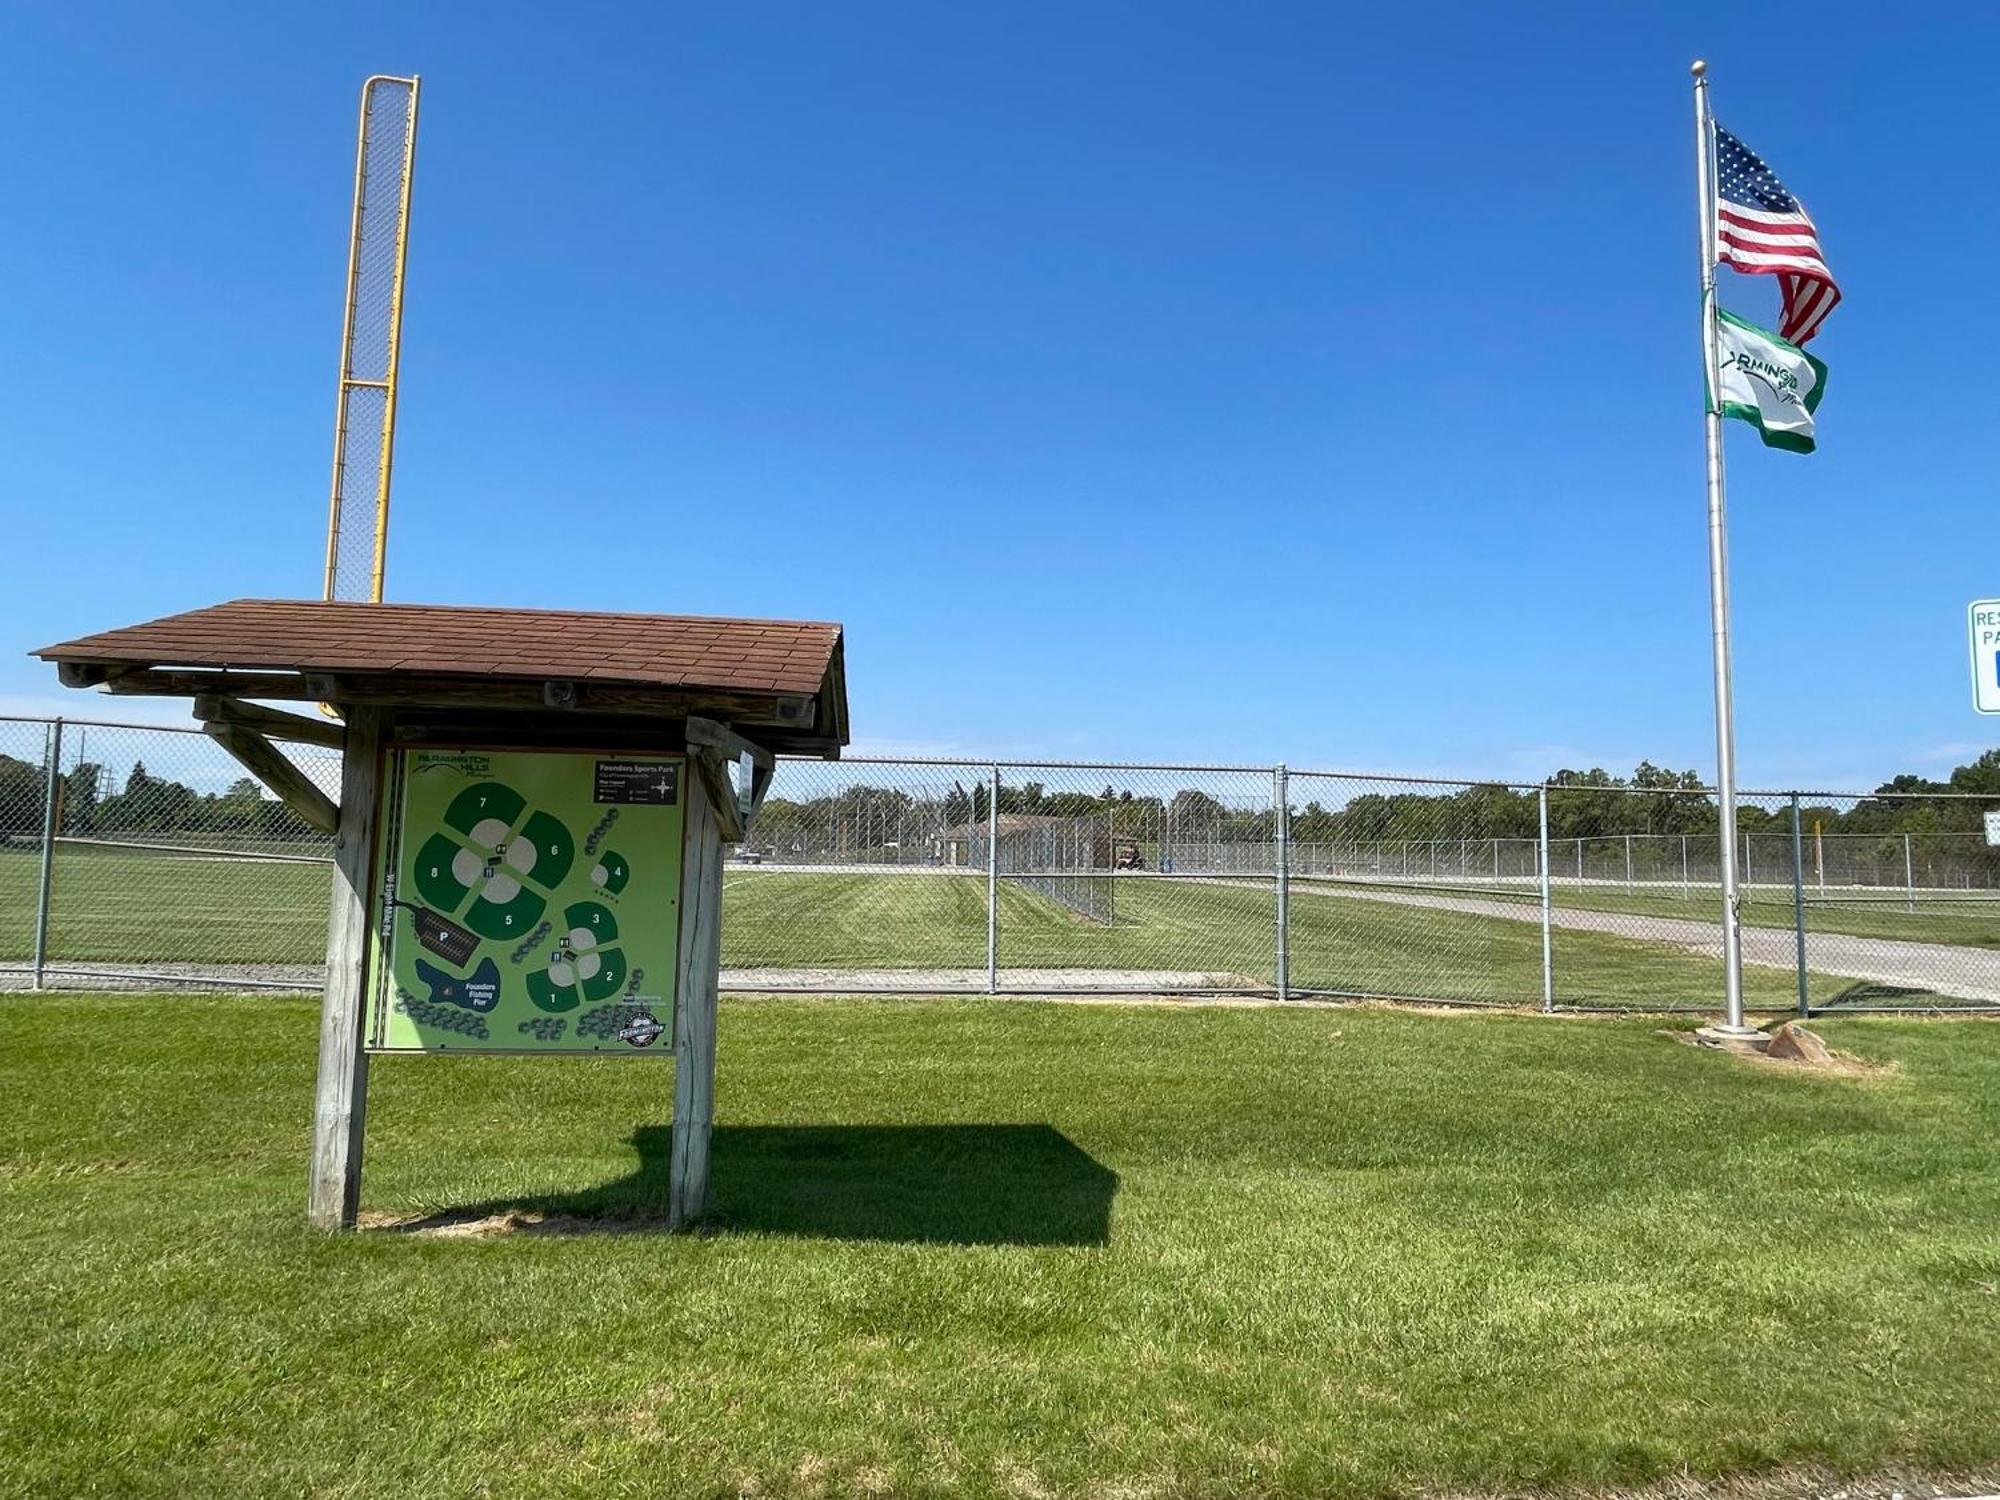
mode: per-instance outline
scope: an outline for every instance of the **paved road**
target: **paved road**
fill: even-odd
[[[1980,1002],[2000,1002],[2000,952],[1975,947],[1808,932],[1808,965],[1816,972]],[[1554,927],[1599,932],[1671,944],[1691,952],[1720,957],[1721,923],[1701,920],[1556,907],[1551,914]],[[1323,888],[1330,894],[1531,923],[1540,921],[1539,906],[1526,902],[1437,895],[1344,883]],[[1745,925],[1742,929],[1744,962],[1790,971],[1795,963],[1795,934],[1790,930]],[[1294,883],[1294,893],[1311,888],[1315,883],[1303,877]]]

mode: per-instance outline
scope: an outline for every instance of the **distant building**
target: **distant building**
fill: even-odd
[[[988,843],[997,824],[1000,868],[1009,871],[1104,869],[1111,867],[1112,851],[1109,831],[1101,817],[1003,813],[995,820],[978,820],[946,827],[934,837],[932,853],[944,865],[985,867]]]

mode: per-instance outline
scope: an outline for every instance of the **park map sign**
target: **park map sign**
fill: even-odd
[[[684,759],[671,757],[462,749],[401,749],[390,752],[381,811],[382,845],[376,875],[379,916],[371,958],[369,1047],[375,1051],[671,1053],[683,856]]]

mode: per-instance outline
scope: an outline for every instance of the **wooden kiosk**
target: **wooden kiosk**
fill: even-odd
[[[65,684],[123,695],[190,696],[208,732],[308,822],[335,838],[308,1215],[321,1228],[352,1227],[359,1204],[369,1057],[373,1052],[603,1052],[676,1058],[668,1222],[689,1225],[706,1202],[714,1078],[722,858],[761,807],[779,751],[836,758],[848,739],[841,627],[827,623],[319,601],[241,600],[42,648]],[[337,804],[272,743],[287,740],[341,749]],[[263,706],[272,699],[327,705],[339,718]]]

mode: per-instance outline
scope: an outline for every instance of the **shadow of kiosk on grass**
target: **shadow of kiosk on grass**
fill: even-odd
[[[953,1124],[924,1126],[838,1125],[717,1127],[712,1150],[712,1217],[728,1228],[831,1238],[967,1244],[1100,1245],[1108,1242],[1111,1208],[1118,1176],[1047,1124]]]
[[[1049,1125],[997,1124],[716,1126],[712,1136],[710,1207],[702,1222],[711,1233],[750,1232],[850,1240],[973,1245],[1082,1246],[1107,1244],[1117,1176]],[[524,1229],[555,1234],[664,1229],[672,1129],[646,1125],[631,1137],[640,1159],[634,1173],[588,1189],[470,1206],[393,1227],[409,1230],[450,1228],[506,1213],[542,1216]]]

